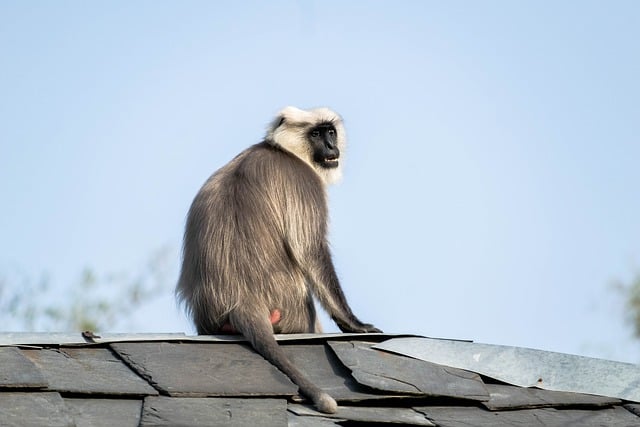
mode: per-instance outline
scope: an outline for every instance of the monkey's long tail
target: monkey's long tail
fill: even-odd
[[[289,377],[299,388],[300,393],[311,400],[319,411],[326,413],[335,413],[337,409],[337,403],[330,395],[324,392],[310,381],[291,363],[273,335],[273,329],[269,319],[269,311],[248,313],[248,310],[236,309],[230,315],[230,321],[233,327],[247,338],[257,352]]]

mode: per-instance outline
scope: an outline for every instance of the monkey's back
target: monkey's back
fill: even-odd
[[[184,239],[182,271],[177,288],[177,296],[187,307],[200,333],[216,333],[228,320],[228,313],[241,306],[258,310],[281,310],[284,322],[295,320],[287,317],[288,313],[308,313],[310,296],[306,283],[306,260],[316,245],[321,245],[326,234],[326,199],[324,187],[318,175],[302,160],[264,141],[247,149],[211,176],[205,183],[193,201],[188,216]],[[301,319],[289,329],[308,328],[308,319]]]

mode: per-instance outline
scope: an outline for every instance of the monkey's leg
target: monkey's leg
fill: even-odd
[[[266,310],[253,310],[244,306],[231,312],[229,317],[232,326],[246,337],[257,352],[288,376],[299,388],[299,392],[311,400],[319,411],[327,413],[335,413],[337,409],[337,403],[333,398],[311,382],[291,363],[273,335],[273,329],[269,319],[271,314]]]
[[[319,301],[332,318],[343,332],[369,333],[382,331],[370,324],[366,324],[360,321],[354,314],[350,308],[341,287],[331,259],[329,249],[326,245],[318,249],[316,256],[310,258],[315,261],[315,265],[308,271],[308,278]]]

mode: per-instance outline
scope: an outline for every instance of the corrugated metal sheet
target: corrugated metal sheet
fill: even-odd
[[[374,348],[408,356],[422,360],[475,372],[507,383],[525,387],[535,387],[550,390],[593,394],[640,402],[640,366],[632,364],[531,349],[424,338],[395,338],[374,346]]]

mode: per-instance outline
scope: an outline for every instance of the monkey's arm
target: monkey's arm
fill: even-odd
[[[347,302],[332,262],[331,255],[328,246],[325,244],[316,250],[315,256],[311,257],[313,265],[308,272],[308,278],[315,294],[321,304],[343,332],[367,333],[382,332],[382,331],[370,324],[363,323],[354,315]]]

